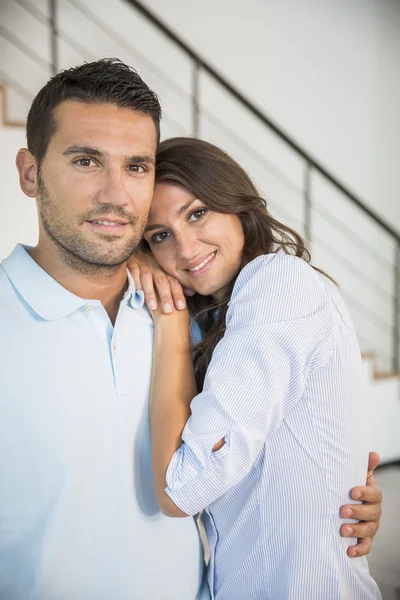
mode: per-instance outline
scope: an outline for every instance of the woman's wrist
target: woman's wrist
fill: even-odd
[[[154,321],[154,346],[165,345],[171,348],[179,349],[183,351],[191,351],[190,326],[189,314],[183,315],[181,311],[174,311],[179,314],[160,314]]]

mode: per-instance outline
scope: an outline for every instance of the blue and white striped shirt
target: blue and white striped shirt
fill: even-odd
[[[280,253],[259,257],[246,266],[238,276],[227,313],[227,331],[214,352],[202,392],[191,403],[192,414],[183,432],[183,444],[173,457],[167,472],[167,493],[179,508],[190,515],[204,509],[204,520],[210,547],[209,584],[215,600],[367,600],[381,598],[376,584],[369,574],[366,558],[350,559],[345,552],[355,540],[340,537],[339,506],[349,502],[349,490],[356,485],[364,485],[367,465],[360,351],[350,318],[336,286],[301,259]],[[223,437],[227,443],[213,454],[212,447]]]

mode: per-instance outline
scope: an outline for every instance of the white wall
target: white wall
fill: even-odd
[[[26,145],[24,130],[20,128],[5,128],[0,126],[0,149],[1,183],[0,208],[2,216],[2,223],[0,229],[0,260],[9,254],[17,242],[22,242],[28,245],[36,245],[38,233],[36,206],[35,200],[25,196],[19,188],[17,173],[15,165],[15,157],[18,150]]]
[[[257,0],[238,1],[214,0],[172,0],[144,0],[145,4],[282,127],[400,231],[399,189],[400,185],[400,116],[400,2],[396,0]]]
[[[251,0],[247,2],[216,0],[145,0],[153,9],[200,53],[314,155],[400,230],[397,196],[400,182],[399,155],[400,134],[398,114],[400,77],[394,77],[400,63],[400,3],[395,0]],[[159,93],[164,113],[162,135],[191,135],[192,61],[141,17],[123,0],[114,0],[111,11],[109,0],[63,0],[58,3],[59,25],[59,68],[64,68],[102,56],[116,56],[136,67],[145,80]],[[381,230],[341,197],[321,176],[312,176],[313,261],[338,280],[349,303],[364,351],[376,350],[385,368],[390,367],[394,244]],[[201,73],[201,136],[225,148],[247,169],[266,198],[273,215],[303,233],[303,213],[304,161],[227,95],[208,75]],[[0,23],[26,46],[28,54],[0,35],[0,77],[9,81],[10,117],[24,119],[31,99],[49,77],[49,38],[47,26],[14,0],[0,0]],[[22,199],[13,163],[18,144],[25,145],[23,134],[8,129],[0,132],[0,152],[5,156],[0,165],[0,208],[3,213],[18,205],[25,218],[0,221],[0,259],[17,241],[34,239],[37,229],[32,201]],[[23,4],[46,16],[47,0],[24,0]],[[22,96],[17,84],[26,89]]]

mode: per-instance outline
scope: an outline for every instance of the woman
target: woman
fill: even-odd
[[[161,143],[158,157],[155,194],[144,237],[156,261],[171,276],[196,293],[190,301],[203,338],[194,350],[198,393],[191,359],[188,311],[175,311],[168,315],[156,310],[151,409],[153,468],[156,495],[162,511],[171,516],[182,517],[202,511],[210,549],[209,586],[215,600],[272,599],[320,600],[380,598],[379,590],[369,574],[365,557],[352,562],[346,553],[352,541],[337,534],[342,522],[337,508],[347,501],[349,490],[364,481],[367,460],[363,422],[360,352],[354,331],[336,284],[325,274],[308,265],[310,258],[299,235],[273,219],[245,172],[221,150],[200,140],[177,138]]]

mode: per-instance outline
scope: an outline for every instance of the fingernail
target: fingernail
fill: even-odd
[[[345,527],[344,530],[346,535],[350,536],[352,535],[354,531],[352,527]]]
[[[361,495],[361,491],[357,490],[352,494],[352,495],[354,499],[358,499],[360,498],[362,494]]]
[[[153,299],[149,301],[149,308],[152,310],[156,310],[157,308],[157,304],[156,300]]]
[[[350,518],[353,514],[353,510],[349,508],[345,508],[342,512],[342,516],[346,518]]]
[[[177,308],[180,309],[184,309],[185,307],[186,306],[184,301],[180,300],[178,300],[176,304]]]
[[[172,308],[171,304],[167,303],[163,305],[163,309],[164,313],[170,313],[172,312]]]
[[[348,554],[352,557],[355,557],[357,554],[356,550],[355,550],[352,548],[350,548],[348,552],[350,553]]]

